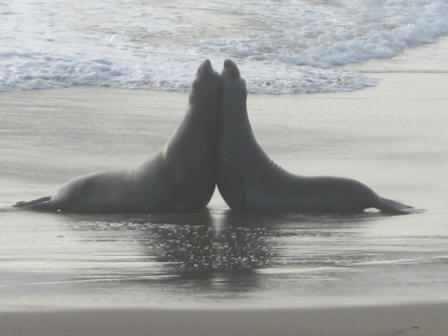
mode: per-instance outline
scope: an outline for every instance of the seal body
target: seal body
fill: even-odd
[[[116,171],[96,173],[76,178],[63,185],[54,196],[41,198],[33,201],[16,203],[16,207],[53,211],[77,213],[129,213],[178,212],[195,211],[206,206],[212,195],[216,182],[215,170],[217,125],[221,85],[220,75],[212,70],[211,63],[207,60],[199,67],[189,95],[189,106],[185,116],[175,133],[165,145],[160,152],[137,168],[126,171]]]
[[[233,209],[244,211],[283,211],[310,213],[353,213],[362,212],[365,208],[375,207],[385,212],[394,213],[409,213],[413,208],[400,203],[380,197],[366,185],[352,179],[335,177],[304,177],[289,173],[274,163],[266,154],[259,145],[256,140],[249,121],[246,105],[247,92],[245,82],[240,76],[237,66],[231,60],[226,60],[222,74],[222,94],[220,115],[217,157],[217,183],[219,191],[229,206]]]

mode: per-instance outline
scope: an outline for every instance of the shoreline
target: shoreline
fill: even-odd
[[[419,45],[406,49],[399,54],[389,59],[371,59],[367,61],[358,63],[354,63],[341,66],[338,68],[345,70],[352,70],[367,74],[386,73],[431,73],[435,74],[439,73],[443,74],[448,72],[448,36],[441,36],[434,42]]]
[[[337,70],[348,71],[357,71],[364,74],[406,74],[410,73],[419,74],[448,74],[448,36],[441,36],[434,41],[410,47],[404,50],[399,54],[391,58],[374,58],[364,61],[337,66],[333,67]],[[188,95],[189,87],[179,91],[173,90],[164,90],[160,89],[152,90],[140,88],[129,88],[89,85],[83,85],[81,86],[73,86],[58,88],[47,88],[19,91],[15,90],[9,91],[0,91],[0,95],[13,93],[32,92],[40,92],[73,89],[86,89],[93,88],[119,90],[127,90],[133,92],[141,92],[159,94],[171,94]],[[322,95],[364,91],[381,85],[381,78],[376,85],[364,87],[360,89],[350,90],[320,92],[282,93],[269,94],[263,93],[249,93],[250,95],[263,96],[293,96]],[[217,71],[220,69],[220,64],[215,64]]]

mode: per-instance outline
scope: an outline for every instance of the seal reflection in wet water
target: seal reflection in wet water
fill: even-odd
[[[335,213],[347,214],[361,212],[368,208],[376,208],[385,213],[398,214],[412,213],[415,208],[379,196],[368,187],[360,182],[351,179],[336,177],[305,177],[292,174],[286,171],[274,163],[266,154],[256,140],[249,121],[246,105],[247,92],[245,82],[240,76],[239,70],[234,62],[226,59],[222,73],[222,89],[217,156],[217,183],[220,193],[231,208],[242,211],[265,212]]]
[[[174,134],[158,154],[135,169],[124,171],[101,172],[79,177],[68,182],[54,195],[27,202],[17,202],[15,207],[47,211],[57,211],[73,213],[145,213],[168,212],[187,212],[202,209],[207,205],[213,193],[216,184],[215,171],[217,120],[221,90],[221,76],[213,70],[210,61],[207,60],[200,65],[189,96],[189,107],[183,120]]]

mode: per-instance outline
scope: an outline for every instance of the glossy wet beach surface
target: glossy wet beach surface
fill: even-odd
[[[357,93],[307,96],[249,96],[249,113],[257,138],[269,155],[284,168],[305,175],[331,175],[352,177],[366,183],[380,194],[428,210],[423,213],[406,216],[385,216],[374,213],[352,216],[321,216],[244,214],[230,211],[217,193],[206,211],[194,214],[138,215],[76,215],[39,213],[11,210],[7,206],[15,201],[48,195],[68,179],[93,171],[135,166],[157,151],[175,129],[185,110],[187,97],[183,94],[89,88],[13,93],[2,93],[0,107],[0,200],[4,206],[0,212],[0,299],[3,307],[55,307],[180,306],[187,304],[309,305],[314,302],[341,304],[356,302],[415,300],[444,300],[448,291],[448,228],[446,204],[448,151],[446,147],[446,98],[441,88],[426,92],[430,74],[408,76],[417,83],[412,92],[390,94],[406,74],[386,76],[382,87]],[[431,111],[426,108],[429,94]]]

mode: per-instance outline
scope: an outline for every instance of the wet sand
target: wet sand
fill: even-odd
[[[377,87],[355,92],[311,95],[277,96],[249,95],[249,112],[257,138],[271,157],[286,169],[305,175],[331,174],[351,177],[364,181],[381,194],[427,210],[419,215],[377,218],[367,230],[399,250],[409,237],[420,235],[420,243],[408,248],[419,252],[428,234],[442,246],[447,246],[446,221],[448,213],[446,208],[448,155],[446,127],[448,119],[448,72],[388,72],[375,74],[381,80]],[[42,279],[36,278],[33,283],[25,283],[33,292],[14,287],[17,280],[13,277],[1,286],[0,335],[5,336],[128,335],[269,335],[418,336],[445,336],[448,329],[448,311],[446,253],[431,242],[438,261],[414,284],[412,277],[425,267],[418,263],[405,282],[409,289],[403,288],[400,278],[391,277],[397,268],[382,268],[378,272],[361,269],[358,274],[365,274],[356,301],[343,291],[330,306],[325,303],[325,294],[319,298],[319,305],[308,304],[312,299],[301,300],[300,291],[273,291],[273,298],[260,300],[258,291],[250,299],[250,308],[228,300],[221,310],[222,293],[196,304],[168,303],[146,307],[141,302],[132,309],[124,309],[110,301],[99,305],[101,292],[90,301],[89,294],[80,303],[74,293],[84,287],[52,287],[51,279],[45,279],[45,291],[41,292]],[[3,204],[23,199],[42,196],[42,191],[50,191],[69,178],[91,171],[137,165],[147,154],[155,151],[168,137],[185,110],[186,94],[120,90],[90,87],[28,92],[0,93],[0,108],[3,115],[15,114],[5,119],[19,122],[29,114],[47,112],[41,115],[48,119],[35,126],[45,131],[36,139],[29,139],[29,134],[11,134],[0,136],[0,143],[3,149],[1,182],[3,186],[0,196]],[[148,107],[161,112],[151,125],[144,124],[132,134],[128,134],[126,118],[121,121],[123,128],[113,128],[112,138],[107,138],[99,150],[81,134],[72,135],[69,125],[51,124],[52,113],[59,111],[71,113],[74,123],[90,123],[94,132],[111,136],[110,122],[89,120],[84,112],[93,106],[105,115],[120,117],[124,105],[139,120],[146,112]],[[12,239],[23,240],[32,255],[35,241],[8,229],[20,224],[24,231],[33,215],[14,212],[0,212],[2,227],[0,271],[16,270],[15,265],[34,272],[43,267],[43,277],[54,273],[39,255],[13,260],[12,253],[21,255],[22,244],[14,245],[16,250],[6,248]],[[56,234],[47,245],[63,252],[75,254],[76,244],[66,246],[59,241],[69,239],[73,228],[58,235],[58,231],[67,226],[64,219],[39,214],[31,233],[44,238],[50,223]],[[211,218],[229,220],[223,200],[216,192],[209,206]],[[389,281],[380,285],[389,286],[389,292],[373,288],[370,292],[369,283],[375,284],[375,274]],[[59,139],[77,144],[61,152],[49,142]],[[136,240],[137,232],[113,246],[126,249]],[[89,275],[99,268],[110,266],[99,259],[86,271]],[[325,279],[315,278],[323,292],[335,284]],[[139,252],[141,246],[126,250],[132,256]],[[101,152],[102,160],[92,160],[96,151]],[[79,142],[87,148],[88,153],[79,152]],[[106,284],[99,281],[97,287],[89,287],[93,292]],[[59,271],[65,264],[54,259]],[[128,296],[126,306],[132,305],[132,296]],[[62,133],[52,127],[66,127]],[[383,297],[379,303],[373,299],[378,295]],[[291,126],[285,124],[279,119],[291,121]],[[34,295],[32,300],[27,300],[27,293]],[[232,225],[238,225],[238,220],[232,219]],[[118,236],[110,236],[110,241],[116,240]],[[279,303],[274,296],[280,292]],[[301,144],[291,148],[291,143]],[[122,270],[124,263],[116,266]],[[54,304],[62,297],[61,304]],[[96,240],[89,237],[90,244]]]
[[[225,309],[208,308],[207,304],[194,308],[173,307],[157,309],[120,309],[112,307],[105,309],[71,308],[70,299],[66,300],[62,309],[34,308],[23,297],[19,306],[3,306],[0,316],[0,334],[4,336],[119,335],[271,335],[339,335],[344,336],[385,335],[396,336],[401,335],[444,336],[448,327],[448,301],[444,301],[442,292],[431,292],[431,280],[428,280],[428,299],[425,304],[415,300],[408,304],[394,305],[394,299],[386,304],[369,304],[369,300],[349,305],[340,297],[341,307],[323,307],[247,309],[232,310],[227,302]],[[274,158],[282,162],[286,169],[297,170],[297,163],[291,157],[298,154],[287,152],[286,138],[275,144],[263,142],[263,134],[269,133],[269,123],[275,124],[279,114],[292,114],[298,109],[314,114],[314,118],[326,119],[315,132],[325,132],[333,127],[332,120],[338,119],[338,109],[344,109],[356,122],[358,128],[365,124],[377,122],[380,129],[347,129],[347,139],[355,147],[364,145],[357,142],[354,133],[375,137],[385,133],[399,138],[402,133],[415,132],[415,142],[410,144],[392,140],[388,152],[380,155],[390,155],[400,161],[406,154],[409,146],[421,146],[420,157],[414,158],[414,164],[403,172],[403,165],[391,166],[387,171],[378,171],[378,176],[371,177],[371,171],[364,172],[362,159],[355,167],[345,164],[331,165],[332,173],[373,180],[381,192],[428,210],[426,214],[400,218],[410,230],[426,230],[442,218],[446,218],[445,199],[447,188],[445,177],[431,168],[446,164],[447,152],[440,133],[436,138],[431,138],[434,132],[442,132],[437,128],[431,129],[431,125],[446,122],[442,113],[447,107],[448,74],[381,74],[381,84],[377,87],[357,92],[332,94],[295,96],[249,96],[249,111],[253,111],[254,127],[261,143]],[[138,99],[147,99],[147,93],[139,91],[125,91],[95,88],[74,88],[56,91],[8,93],[0,95],[3,106],[7,102],[12,110],[15,104],[14,99],[25,96],[32,106],[33,96],[53,95],[53,102],[91,97],[103,102],[104,108],[108,109],[105,96],[109,95],[112,101],[121,95],[133,95],[132,100],[138,104]],[[301,134],[291,130],[290,141],[302,141],[304,159],[299,168],[304,175],[324,173],[329,167],[322,164],[322,159],[307,149],[307,138],[300,138]],[[151,102],[156,107],[184,104],[185,94],[156,93],[150,92]],[[9,198],[18,198],[21,193],[39,194],[41,188],[26,189],[23,183],[21,189],[10,189]],[[221,209],[226,206],[216,193],[210,207],[213,216],[214,209]],[[98,169],[104,164],[120,166],[120,157],[116,161],[91,163]],[[445,303],[428,303],[433,298],[437,298],[439,293]],[[417,120],[406,118],[406,114],[426,116]],[[46,180],[46,187],[60,183],[50,178]],[[169,118],[178,118],[182,112],[181,108],[177,113],[169,114]],[[366,148],[365,155],[373,155],[374,149]],[[309,132],[313,131],[313,125],[303,125]],[[300,297],[294,297],[294,301],[300,306]],[[368,115],[375,116],[376,120],[368,119]],[[81,170],[79,161],[74,167]],[[441,119],[431,120],[436,115]],[[422,121],[427,120],[428,124],[424,125]]]
[[[264,335],[345,336],[445,336],[448,329],[447,313],[448,304],[417,304],[415,305],[399,305],[295,309],[259,309],[243,310],[196,309],[182,310],[178,309],[162,310],[98,310],[0,313],[0,329],[2,336],[73,336],[77,335],[100,336],[104,335],[113,336],[134,335],[174,336],[183,335],[200,336],[204,335],[229,336]]]

